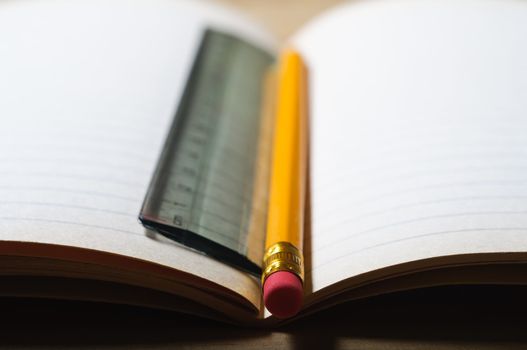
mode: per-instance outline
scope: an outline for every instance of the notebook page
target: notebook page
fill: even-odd
[[[0,239],[6,241],[21,241],[51,243],[105,251],[158,263],[208,279],[246,297],[259,308],[260,299],[258,282],[243,273],[169,242],[149,238],[137,219],[140,208],[203,30],[207,25],[239,34],[269,48],[271,41],[262,32],[235,15],[210,3],[159,1],[136,2],[69,1],[39,1],[7,2],[0,5],[0,180]]]
[[[392,265],[431,257],[470,253],[527,251],[527,49],[527,3],[513,1],[359,1],[337,9],[308,26],[296,39],[311,69],[312,155],[311,161],[312,227],[312,243],[304,253],[312,258],[306,274],[311,276],[312,288],[316,291],[347,278]]]

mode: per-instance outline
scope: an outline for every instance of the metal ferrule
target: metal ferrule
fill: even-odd
[[[301,252],[293,245],[288,242],[278,242],[268,248],[263,258],[262,287],[267,277],[273,273],[280,271],[285,271],[292,272],[300,278],[303,283],[304,279],[304,264]]]

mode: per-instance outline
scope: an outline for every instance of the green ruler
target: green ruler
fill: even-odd
[[[266,164],[258,161],[262,150],[262,99],[266,74],[273,62],[272,55],[234,36],[213,30],[207,30],[204,35],[181,101],[148,191],[139,218],[144,226],[189,247],[253,273],[259,274],[265,229],[261,224],[255,227],[255,215],[264,215],[266,208],[266,191],[254,186],[266,186],[266,181],[257,181]]]

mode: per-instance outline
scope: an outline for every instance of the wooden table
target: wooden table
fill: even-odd
[[[144,349],[290,349],[294,350],[309,349],[464,349],[527,349],[527,287],[481,287],[446,287],[395,294],[347,303],[275,330],[261,330],[230,326],[179,314],[120,306],[60,301],[55,302],[30,300],[0,299],[3,321],[0,344],[16,349],[53,348]]]
[[[335,5],[346,2],[343,0],[217,0],[221,2],[245,12],[249,17],[261,23],[273,33],[278,39],[285,40],[310,19]]]

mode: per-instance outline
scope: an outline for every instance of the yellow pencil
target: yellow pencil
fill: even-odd
[[[278,96],[271,170],[269,206],[268,211],[266,247],[264,258],[262,281],[265,307],[277,318],[287,318],[295,315],[302,307],[304,270],[302,252],[307,163],[307,79],[306,68],[299,54],[289,49],[282,56],[279,63],[278,78]]]

